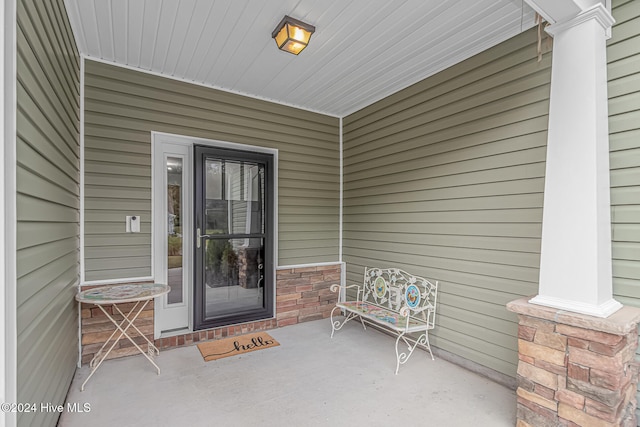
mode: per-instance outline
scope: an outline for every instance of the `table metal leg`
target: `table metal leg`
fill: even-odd
[[[126,316],[115,303],[112,305],[123,318],[121,321],[116,320],[106,311],[102,305],[97,305],[109,320],[117,327],[91,361],[90,364],[91,371],[89,375],[82,384],[81,391],[83,391],[85,386],[88,381],[99,367],[122,337],[125,336],[136,348],[156,368],[158,376],[160,373],[160,367],[153,361],[152,357],[159,354],[159,350],[155,346],[134,324],[135,321],[147,305],[151,300],[146,300],[140,305],[141,301],[137,302],[132,308]],[[131,327],[141,336],[147,341],[147,352],[143,351],[142,349],[126,331]],[[104,355],[103,350],[119,330],[120,334],[113,342]]]
[[[123,316],[124,319],[128,322],[129,326],[136,330],[139,335],[145,339],[148,345],[148,349],[147,353],[152,357],[159,355],[159,351],[155,345],[137,328],[133,322],[128,320],[128,316],[125,316],[119,308],[115,304],[114,307],[119,314]],[[144,304],[148,303],[148,301]],[[138,350],[142,351],[141,349]]]
[[[104,343],[100,349],[95,353],[92,359],[89,364],[90,368],[94,368],[96,364],[100,362],[101,360],[102,353],[114,336],[119,330],[116,324],[116,329],[114,329],[112,333],[108,339]],[[103,307],[102,305],[98,305],[98,308],[109,318],[112,323],[116,322],[115,319],[111,318],[108,313]],[[130,314],[137,308],[140,302],[136,302],[132,308],[129,313]],[[121,327],[126,321],[126,316],[123,315],[123,319],[119,323]],[[117,343],[122,335],[120,335],[119,338],[114,341],[114,343]],[[112,349],[111,347],[107,352],[107,355]]]

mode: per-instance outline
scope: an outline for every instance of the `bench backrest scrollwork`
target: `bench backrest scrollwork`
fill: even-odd
[[[364,287],[362,291],[362,301],[370,302],[397,312],[405,307],[409,309],[410,316],[427,322],[429,328],[433,328],[435,324],[435,313],[437,294],[437,282],[432,282],[419,276],[415,276],[396,268],[374,268],[366,267],[364,275]]]

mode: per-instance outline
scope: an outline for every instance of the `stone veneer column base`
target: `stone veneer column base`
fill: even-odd
[[[517,427],[576,426],[636,426],[636,393],[638,381],[638,366],[634,359],[638,341],[638,324],[640,320],[640,309],[625,306],[607,318],[597,318],[529,303],[529,298],[521,298],[507,304],[507,309],[519,315],[518,340],[519,361],[517,371]]]
[[[328,318],[337,300],[337,294],[330,291],[331,284],[340,283],[341,277],[341,264],[321,265],[322,266],[283,268],[276,271],[276,314],[275,318],[187,333],[155,340],[155,345],[160,349],[192,345],[198,342],[238,335],[285,326],[307,321]],[[81,311],[82,346],[82,364],[89,363],[96,352],[116,328],[98,308],[89,304],[82,304]],[[136,320],[136,325],[152,342],[154,333],[154,304],[149,304]],[[109,355],[109,359],[138,354],[137,349],[124,337]],[[128,312],[134,304],[121,305],[123,310]],[[145,343],[141,336],[133,339],[139,344]],[[113,317],[121,321],[119,314]],[[107,307],[108,312],[112,314],[111,307]]]

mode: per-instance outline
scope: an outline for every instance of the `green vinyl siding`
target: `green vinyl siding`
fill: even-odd
[[[35,1],[19,0],[17,4],[17,119],[16,125],[17,191],[17,360],[18,402],[48,402],[54,405],[63,404],[76,367],[78,342],[78,313],[74,297],[79,278],[79,79],[80,72],[79,57],[68,21],[63,0]],[[39,412],[18,414],[18,426],[56,426],[58,415]]]
[[[612,217],[612,260],[614,297],[624,304],[640,308],[640,2],[629,0],[613,0],[612,13],[616,23],[612,30],[612,37],[608,42],[607,52],[608,66],[608,78],[610,149],[610,169]],[[635,412],[640,421],[640,408]]]
[[[536,63],[533,29],[362,110],[344,119],[344,253],[348,281],[359,281],[364,265],[397,266],[441,281],[440,308],[433,344],[513,377],[516,365],[515,320],[502,305],[518,296],[537,293],[548,103],[550,55],[545,55],[542,63]],[[615,298],[628,305],[640,306],[640,81],[640,2],[622,0],[613,2],[613,14],[616,21],[608,48],[613,273]]]
[[[608,46],[608,53],[610,152],[612,218],[612,239],[614,292],[616,299],[626,304],[640,307],[640,2],[620,0],[613,3],[613,15],[616,20]]]
[[[537,293],[546,148],[551,54],[545,54],[541,62],[537,62],[535,30],[530,30],[345,118],[344,125],[344,255],[348,282],[360,281],[364,266],[397,267],[439,281],[439,306],[431,344],[509,376],[515,376],[517,361],[517,318],[505,309],[506,303],[520,296]]]
[[[279,149],[278,189],[279,237],[279,265],[286,265],[338,261],[339,228],[339,125],[337,118],[301,110],[93,61],[86,60],[85,69],[85,281],[151,276],[151,132],[156,131],[270,148]],[[141,234],[126,234],[124,219],[126,215],[142,215]]]

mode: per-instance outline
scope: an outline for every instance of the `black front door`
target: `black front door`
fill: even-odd
[[[195,293],[194,326],[196,330],[269,318],[273,316],[274,288],[273,284],[274,266],[272,217],[273,211],[273,156],[269,154],[196,146],[195,151]]]

